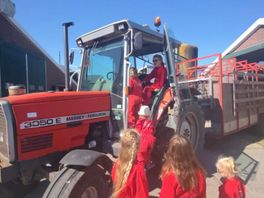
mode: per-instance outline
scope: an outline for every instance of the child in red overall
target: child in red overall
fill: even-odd
[[[131,67],[129,71],[130,78],[129,79],[129,86],[128,105],[128,127],[133,128],[135,127],[136,121],[138,117],[138,112],[140,108],[142,100],[142,91],[143,91],[142,87],[142,83],[138,77],[136,68]]]
[[[155,54],[153,58],[154,69],[152,71],[144,80],[144,84],[148,83],[150,80],[154,78],[154,83],[149,85],[145,86],[143,90],[143,102],[141,102],[145,105],[149,105],[151,100],[152,94],[153,91],[157,91],[161,89],[164,85],[167,77],[167,72],[162,59],[162,56],[158,54]]]
[[[121,146],[120,153],[118,159],[115,163],[112,170],[113,188],[113,192],[110,198],[145,198],[149,197],[148,194],[148,187],[147,178],[145,173],[143,163],[138,163],[136,158],[140,143],[140,136],[135,130],[131,129],[127,129],[126,131],[122,133],[121,140]]]
[[[141,138],[141,142],[137,158],[138,162],[140,162],[144,163],[145,166],[148,166],[150,163],[150,158],[152,150],[153,149],[156,138],[154,136],[154,127],[152,122],[149,118],[150,112],[150,110],[148,106],[142,105],[139,112],[138,111],[139,118],[137,122],[135,127],[136,129],[139,133]]]
[[[243,181],[236,175],[237,173],[237,169],[235,165],[235,162],[233,157],[224,157],[219,159],[218,160],[216,164],[216,165],[218,173],[223,177],[223,183],[219,188],[219,198],[244,198],[246,197],[245,192],[245,187]]]
[[[170,140],[168,149],[165,155],[165,161],[162,168],[161,175],[162,185],[160,194],[160,198],[206,198],[206,188],[205,173],[203,169],[196,158],[191,145],[189,141],[183,136],[177,134]]]

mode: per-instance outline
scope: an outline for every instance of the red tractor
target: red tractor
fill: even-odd
[[[177,53],[181,43],[169,36],[165,27],[163,34],[127,20],[123,20],[105,26],[83,35],[77,38],[77,44],[82,50],[81,70],[76,92],[55,92],[39,93],[8,97],[0,99],[0,160],[0,182],[7,182],[18,178],[25,184],[29,183],[43,166],[60,164],[61,169],[57,176],[50,184],[45,193],[44,197],[97,197],[102,198],[108,196],[109,178],[112,162],[106,153],[117,157],[119,135],[121,130],[127,128],[128,117],[127,113],[128,99],[126,91],[128,87],[128,71],[132,65],[138,68],[151,64],[153,54],[161,54],[166,61],[167,80],[163,88],[154,94],[151,104],[151,118],[155,124],[157,140],[153,155],[153,160],[156,164],[161,162],[163,153],[170,138],[177,130],[190,139],[195,150],[199,153],[204,143],[204,115],[201,109],[199,101],[194,95],[194,91],[188,86],[178,84],[175,64],[177,60]]]

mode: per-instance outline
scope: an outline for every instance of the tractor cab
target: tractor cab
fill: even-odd
[[[111,124],[112,132],[117,132],[127,127],[127,110],[128,104],[127,89],[129,80],[129,68],[134,67],[139,70],[145,67],[149,68],[153,67],[152,58],[154,54],[158,54],[162,55],[167,68],[168,77],[173,74],[166,52],[163,34],[153,30],[146,26],[143,26],[127,20],[121,20],[80,36],[76,41],[78,46],[83,49],[83,54],[81,64],[81,72],[77,90],[80,91],[86,90],[91,91],[109,91],[111,96],[112,114],[112,122]],[[151,104],[152,114],[156,114],[154,107],[158,101],[158,97],[162,97],[162,90],[161,93],[157,93],[156,99]],[[174,39],[170,39],[171,45],[173,49],[177,49],[181,43]],[[142,73],[139,77],[142,79],[146,74]]]

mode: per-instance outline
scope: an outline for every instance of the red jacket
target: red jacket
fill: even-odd
[[[233,177],[235,178],[228,179],[226,178],[223,182],[223,183],[219,188],[219,198],[245,198],[245,187],[242,180],[238,177]]]
[[[174,173],[172,172],[166,175],[162,176],[162,185],[160,194],[160,198],[205,198],[206,196],[206,183],[204,174],[200,171],[197,171],[198,186],[193,190],[191,191],[187,191],[182,189]]]
[[[154,82],[151,86],[155,88],[156,89],[161,89],[164,85],[167,77],[167,73],[166,69],[164,65],[161,66],[157,67],[156,67],[152,70],[150,74],[145,78],[145,82],[149,82],[151,79],[155,78]]]
[[[148,191],[149,193],[147,179],[144,169],[143,165],[139,163],[135,162],[134,163],[132,167],[126,183],[125,186],[121,192],[119,193],[118,198],[148,198]],[[112,170],[112,178],[114,182],[116,173],[117,165],[118,162],[115,162],[115,163]]]
[[[130,77],[129,80],[129,95],[133,95],[137,96],[141,98],[142,96],[143,89],[142,87],[142,83],[138,77],[136,76],[132,76],[134,77]]]
[[[140,162],[144,162],[145,165],[147,165],[150,163],[150,159],[151,153],[155,143],[156,138],[154,136],[154,127],[152,121],[147,118],[140,117],[136,123],[135,129],[139,132],[141,139],[139,151],[137,156],[137,160]]]

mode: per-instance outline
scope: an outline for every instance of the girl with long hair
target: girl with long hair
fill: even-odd
[[[119,156],[113,167],[112,173],[113,185],[113,192],[111,198],[144,198],[148,197],[148,187],[146,175],[144,170],[144,166],[142,163],[138,163],[136,159],[140,143],[140,137],[138,133],[133,129],[127,129],[122,133],[121,140],[121,147]]]
[[[161,175],[162,185],[160,195],[161,198],[196,198],[206,198],[206,189],[205,172],[195,156],[194,152],[190,143],[184,136],[177,134],[170,140],[168,149],[165,155],[165,161],[162,168]]]

